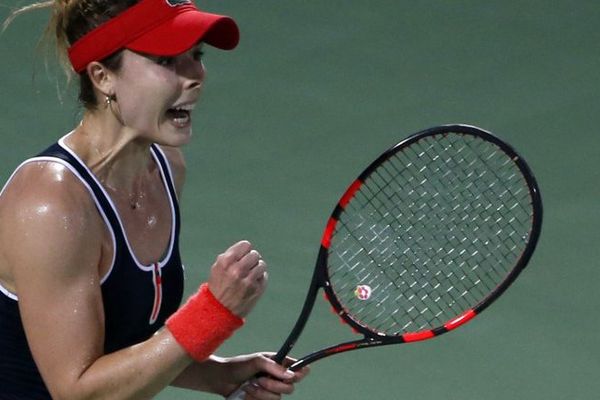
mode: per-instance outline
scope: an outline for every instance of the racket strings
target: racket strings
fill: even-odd
[[[531,225],[531,201],[527,185],[515,163],[495,145],[475,137],[450,134],[442,136],[425,138],[396,153],[372,172],[341,214],[331,241],[328,270],[333,290],[347,312],[357,321],[375,331],[388,335],[395,335],[439,326],[479,303],[505,278],[526,245]]]

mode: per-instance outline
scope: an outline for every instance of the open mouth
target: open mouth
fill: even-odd
[[[166,114],[168,119],[175,125],[179,127],[183,127],[188,126],[191,122],[191,112],[193,111],[195,104],[188,104],[176,106],[167,110]]]

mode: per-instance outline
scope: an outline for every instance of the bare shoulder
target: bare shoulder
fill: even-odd
[[[185,158],[181,149],[176,147],[160,146],[161,149],[165,154],[170,164],[175,182],[175,184],[178,194],[181,195],[185,180],[186,168]]]
[[[31,266],[41,270],[46,266],[56,273],[63,272],[69,274],[68,268],[74,266],[86,256],[96,257],[101,245],[103,226],[92,199],[86,189],[70,170],[60,163],[49,161],[33,161],[20,167],[10,180],[0,198],[0,268],[4,274],[14,278],[17,268],[22,269]]]
[[[64,213],[83,213],[91,210],[94,206],[87,190],[69,168],[60,163],[52,161],[31,161],[18,169],[7,184],[0,200],[0,211],[4,214],[19,214],[32,208],[40,215],[48,215],[41,211],[51,208]]]

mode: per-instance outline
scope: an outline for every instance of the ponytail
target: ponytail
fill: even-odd
[[[49,48],[54,47],[56,55],[60,64],[69,78],[72,71],[68,59],[67,50],[70,44],[66,34],[65,25],[65,18],[73,4],[77,3],[77,0],[48,0],[27,5],[12,11],[2,24],[2,32],[4,32],[16,17],[29,12],[44,9],[50,9],[51,15],[48,23],[39,44]]]
[[[74,74],[68,56],[68,48],[76,41],[90,31],[137,3],[139,0],[47,0],[24,6],[13,11],[2,24],[2,32],[6,29],[16,17],[34,10],[50,9],[51,14],[43,36],[39,42],[49,48],[54,48],[58,60],[69,80]],[[93,108],[97,106],[97,100],[94,93],[92,84],[85,70],[79,76],[80,83],[79,88],[79,99],[85,108]],[[109,69],[116,70],[120,69],[121,51],[100,60]]]

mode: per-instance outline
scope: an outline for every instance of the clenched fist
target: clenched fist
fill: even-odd
[[[250,312],[266,288],[267,278],[267,266],[258,251],[254,250],[250,242],[246,241],[240,241],[229,248],[223,253],[218,256],[212,267],[208,283],[210,290],[217,299],[234,314],[243,318]]]

